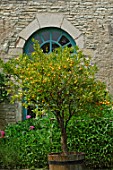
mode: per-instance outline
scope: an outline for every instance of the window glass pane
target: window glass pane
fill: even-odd
[[[63,35],[59,41],[59,42],[62,46],[68,43],[70,41]]]
[[[40,47],[42,48],[44,53],[49,53],[50,51],[50,43],[47,43],[42,46]]]
[[[52,51],[54,51],[54,49],[59,47],[59,45],[55,43],[52,43]]]
[[[59,31],[53,31],[52,34],[52,40],[57,41],[61,34],[61,32]]]
[[[72,44],[69,44],[66,46],[71,47],[72,47]]]
[[[33,111],[34,107],[32,106],[28,106],[27,111],[27,115],[30,115],[32,117],[30,118],[35,118],[36,116],[36,115]]]
[[[34,51],[33,44],[34,43],[30,43],[29,46],[27,53],[29,54],[33,52]]]
[[[46,41],[50,39],[50,32],[46,31],[42,32],[41,35],[42,35],[44,40]]]
[[[42,42],[42,40],[40,36],[41,35],[36,34],[32,37],[36,40],[38,40],[39,44],[43,43]]]

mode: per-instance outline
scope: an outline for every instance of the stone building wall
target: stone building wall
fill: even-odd
[[[0,129],[2,129],[4,127],[6,127],[4,126],[10,123],[15,123],[16,121],[15,106],[16,105],[12,105],[8,103],[1,103],[0,106]]]
[[[78,30],[84,35],[84,44],[82,48],[85,54],[89,54],[93,57],[92,61],[98,65],[99,69],[97,76],[97,78],[105,82],[106,82],[108,88],[111,94],[113,94],[113,0],[9,0],[1,0],[0,3],[0,50],[1,58],[4,58],[4,60],[8,60],[10,57],[14,57],[23,52],[21,48],[16,48],[19,40],[19,35],[23,29],[24,29],[35,19],[37,14],[50,13],[55,14],[53,13],[61,14]],[[0,115],[2,114],[0,110]],[[8,112],[10,111],[5,111]],[[14,114],[15,116],[15,111]]]

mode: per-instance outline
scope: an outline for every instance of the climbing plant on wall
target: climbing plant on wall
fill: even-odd
[[[8,79],[8,78],[5,74],[5,72],[4,74],[0,68],[0,103],[2,103],[4,101],[8,100],[8,96],[6,83]],[[2,62],[0,59],[0,67],[2,63]]]
[[[4,75],[6,74],[0,73],[0,103],[6,100],[7,98],[8,100],[8,96],[5,83],[7,81],[7,77]]]

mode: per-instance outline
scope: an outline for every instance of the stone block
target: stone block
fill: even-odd
[[[19,37],[24,38],[22,39],[26,40],[35,32],[40,28],[39,25],[38,21],[37,20],[36,18],[35,20],[34,20],[24,29],[19,33]]]
[[[64,19],[62,23],[61,28],[71,35],[73,38],[74,39],[75,39],[80,36],[81,32],[75,27],[66,19]]]
[[[75,40],[75,41],[77,45],[78,47],[79,45],[79,48],[83,49],[84,47],[84,35],[82,34],[76,39]]]
[[[20,37],[16,45],[17,48],[23,48],[25,43],[25,40],[21,38]]]
[[[52,13],[42,13],[44,14],[40,13],[42,14],[37,14],[36,16],[40,26],[40,28],[47,27],[59,27],[57,28],[61,27],[62,22],[64,17],[63,16],[62,14]]]

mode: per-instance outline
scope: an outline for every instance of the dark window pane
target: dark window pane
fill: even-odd
[[[68,44],[68,47],[72,47],[72,44]]]
[[[41,48],[42,48],[44,53],[49,53],[50,51],[50,43],[48,43],[44,44]]]
[[[30,118],[35,118],[36,116],[36,115],[33,111],[34,107],[32,106],[28,106],[27,111],[27,115],[30,115],[32,117]]]
[[[68,43],[70,41],[64,36],[62,36],[60,40],[59,41],[59,42],[62,46]]]
[[[54,51],[54,49],[59,47],[59,45],[55,43],[52,43],[52,51]]]

